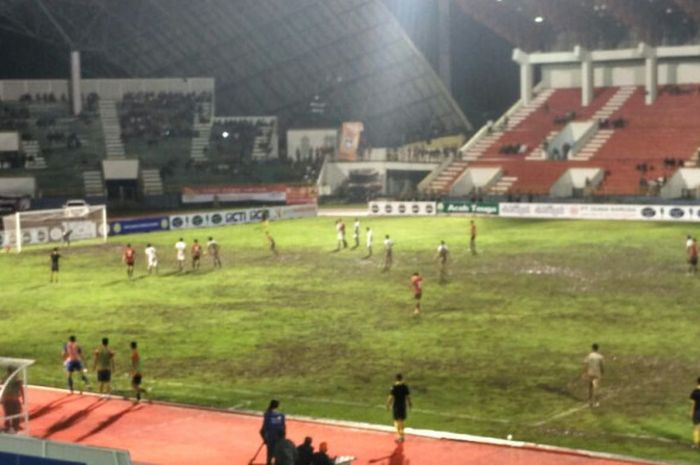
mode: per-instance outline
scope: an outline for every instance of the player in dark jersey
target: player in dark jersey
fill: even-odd
[[[195,238],[191,249],[192,263],[192,270],[198,270],[200,266],[200,260],[202,251],[202,247]]]
[[[51,283],[55,282],[57,283],[59,279],[58,277],[59,269],[59,261],[61,257],[58,248],[54,248],[50,255],[50,262],[51,268],[50,281]]]
[[[390,391],[387,401],[387,409],[391,409],[392,411],[397,437],[396,442],[400,443],[404,442],[404,424],[407,417],[408,408],[412,408],[409,388],[404,382],[401,374],[396,374],[396,380]]]
[[[123,256],[122,258],[127,267],[127,274],[129,279],[132,279],[133,275],[135,260],[136,251],[132,247],[129,242],[123,251]]]

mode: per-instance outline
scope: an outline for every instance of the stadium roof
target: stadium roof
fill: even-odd
[[[560,49],[571,49],[575,44],[591,48],[612,48],[634,45],[643,42],[653,45],[678,45],[697,40],[698,27],[700,23],[700,3],[696,0],[454,0],[467,14],[482,23],[514,45],[528,51]]]
[[[82,50],[85,75],[142,77],[213,76],[216,80],[216,106],[218,114],[243,115],[276,114],[283,124],[333,124],[354,120],[363,121],[371,143],[377,146],[430,137],[431,133],[464,132],[472,127],[431,66],[414,46],[381,0],[77,0],[4,0],[0,5],[0,28],[68,50]],[[313,100],[325,113],[320,117],[309,111]]]

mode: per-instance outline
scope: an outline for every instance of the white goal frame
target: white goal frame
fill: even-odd
[[[82,221],[95,223],[94,234],[84,235],[71,238],[71,241],[102,238],[105,243],[108,237],[109,231],[107,220],[107,210],[106,205],[81,206],[67,207],[61,209],[35,210],[20,212],[2,217],[4,225],[10,224],[11,228],[5,231],[5,236],[0,245],[7,247],[13,247],[19,254],[25,245],[24,236],[30,231],[39,229],[46,230],[40,243],[60,243],[63,237],[56,237],[55,230],[61,222],[77,222]]]

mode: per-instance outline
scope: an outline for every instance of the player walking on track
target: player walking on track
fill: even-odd
[[[414,314],[416,315],[420,314],[421,310],[420,303],[422,296],[422,283],[423,279],[417,271],[412,275],[411,280],[410,287],[413,292],[415,303]]]
[[[154,270],[157,275],[158,273],[158,265],[157,252],[154,246],[149,243],[145,250],[145,254],[147,258],[147,270],[150,275]]]
[[[386,234],[384,242],[384,251],[385,251],[383,271],[389,271],[393,263],[393,248],[394,242],[391,240],[389,235]]]
[[[55,282],[58,283],[59,277],[58,278],[59,268],[59,263],[61,256],[59,252],[58,248],[54,248],[50,255],[50,262],[51,268],[50,281],[51,283]]]
[[[598,392],[602,376],[604,372],[604,357],[598,352],[599,348],[598,343],[592,343],[592,351],[584,358],[584,370],[583,375],[588,384],[588,399],[590,407],[599,407]]]
[[[123,252],[123,256],[122,258],[127,267],[127,275],[129,279],[132,279],[133,275],[135,260],[136,251],[131,247],[131,244],[127,244]]]
[[[270,402],[267,410],[265,411],[263,419],[263,424],[260,430],[260,433],[267,449],[267,465],[271,465],[276,444],[280,437],[284,436],[286,432],[285,415],[278,411],[279,405],[279,401],[273,399]]]
[[[476,244],[477,230],[476,225],[473,220],[470,220],[470,251],[472,255],[476,255],[477,253],[476,248]]]
[[[197,239],[195,238],[191,249],[192,263],[192,270],[199,270],[202,248]]]
[[[695,389],[691,392],[690,397],[691,403],[690,416],[693,426],[693,448],[700,448],[700,376],[697,380],[697,385]]]
[[[393,418],[397,436],[396,443],[402,443],[405,439],[404,435],[405,421],[407,417],[408,408],[412,408],[409,386],[404,383],[402,374],[396,374],[396,380],[390,391],[387,401],[387,408],[392,410]]]
[[[101,340],[101,346],[94,350],[94,357],[93,370],[97,372],[98,390],[99,393],[111,394],[111,382],[112,374],[115,370],[114,353],[109,347],[109,341],[106,337]]]
[[[130,371],[132,387],[136,394],[137,403],[141,400],[141,394],[147,394],[147,390],[141,387],[143,374],[141,360],[137,345],[137,341],[130,342],[131,354],[130,358],[131,362],[131,367]]]
[[[74,386],[72,375],[76,371],[80,374],[84,387],[89,387],[89,382],[83,370],[83,363],[82,350],[78,344],[75,336],[71,335],[67,343],[64,344],[63,351],[63,359],[67,377],[67,383],[72,395]],[[82,388],[79,392],[82,393]]]
[[[178,269],[181,273],[184,269],[185,263],[185,253],[187,246],[183,239],[181,237],[175,245],[176,253],[176,258],[178,265]]]
[[[209,237],[207,244],[207,252],[212,258],[214,268],[221,268],[222,265],[219,256],[220,249],[218,243],[213,237]]]

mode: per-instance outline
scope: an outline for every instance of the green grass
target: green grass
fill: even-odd
[[[272,223],[271,229],[282,254],[274,258],[266,249],[261,225],[131,236],[97,245],[76,245],[64,251],[60,285],[48,285],[48,249],[29,249],[25,254],[0,256],[0,280],[4,285],[0,309],[0,355],[36,358],[30,381],[59,387],[65,385],[58,352],[69,334],[76,334],[85,349],[93,349],[107,335],[117,353],[117,389],[127,392],[128,341],[139,340],[145,364],[145,382],[155,398],[225,407],[264,408],[271,397],[278,397],[287,413],[382,423],[390,420],[382,406],[395,372],[404,372],[413,393],[415,409],[409,418],[409,426],[502,437],[512,433],[515,439],[627,454],[648,458],[700,463],[697,452],[689,450],[688,396],[700,371],[698,279],[685,276],[684,242],[689,226],[653,223],[511,221],[500,219],[478,219],[480,256],[471,257],[467,250],[468,219],[463,218],[365,219],[374,228],[376,241],[388,232],[396,242],[394,270],[380,273],[381,255],[363,261],[364,248],[333,253],[335,236],[333,218]],[[213,272],[207,256],[199,273],[174,274],[174,242],[181,236],[203,240],[212,233],[221,244],[225,269]],[[580,378],[581,362],[593,341],[600,343],[608,364],[599,409],[582,408],[587,393]],[[129,283],[120,260],[120,244],[127,239],[139,249],[138,279]],[[408,277],[417,269],[425,276],[424,315],[414,319]],[[442,238],[452,249],[449,284],[439,285],[434,251]],[[159,248],[161,276],[144,276],[143,249],[148,240]]]

